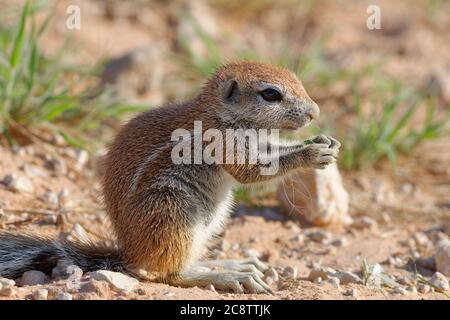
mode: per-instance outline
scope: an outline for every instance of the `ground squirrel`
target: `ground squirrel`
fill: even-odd
[[[0,234],[0,276],[19,277],[24,271],[35,269],[50,272],[58,261],[78,265],[85,271],[104,269],[126,272],[134,268],[141,268],[157,275],[163,281],[182,286],[203,286],[211,283],[218,289],[230,289],[236,292],[267,292],[271,289],[262,281],[262,273],[268,268],[255,257],[241,261],[229,260],[201,261],[202,256],[209,242],[222,231],[230,212],[233,188],[240,183],[247,184],[282,176],[297,168],[323,168],[336,161],[340,143],[331,137],[319,136],[306,143],[292,143],[288,145],[275,145],[269,140],[263,140],[268,147],[267,157],[276,157],[280,168],[269,176],[260,170],[270,162],[260,160],[229,163],[224,157],[213,163],[173,163],[173,132],[182,129],[192,135],[195,121],[202,124],[201,134],[212,128],[222,133],[230,129],[299,129],[319,117],[319,108],[308,96],[301,83],[292,72],[268,64],[256,62],[235,62],[221,66],[203,87],[199,95],[184,103],[171,104],[142,113],[127,123],[118,134],[103,161],[104,167],[102,178],[103,194],[107,212],[113,224],[117,245],[113,247],[100,245],[43,239],[32,236],[7,233]],[[232,148],[233,152],[243,151],[250,152],[251,144],[245,139],[236,142],[244,149]],[[231,141],[224,139],[224,146]]]

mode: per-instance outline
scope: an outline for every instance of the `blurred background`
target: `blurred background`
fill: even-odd
[[[230,228],[213,252],[218,257],[256,255],[277,266],[281,272],[288,266],[306,275],[316,261],[340,269],[358,269],[363,261],[386,264],[394,279],[408,275],[418,281],[416,270],[428,277],[439,271],[450,277],[450,270],[440,268],[441,263],[450,265],[449,246],[445,248],[448,260],[436,261],[440,241],[447,240],[450,232],[450,24],[450,2],[443,0],[390,1],[268,0],[231,1],[217,0],[177,1],[114,0],[28,1],[0,0],[0,180],[0,228],[52,231],[66,237],[80,231],[102,239],[106,224],[95,176],[97,159],[122,124],[137,112],[193,96],[220,64],[238,59],[265,61],[288,68],[297,74],[310,96],[321,107],[321,118],[316,124],[289,138],[302,138],[320,133],[332,134],[343,143],[338,167],[325,174],[307,173],[270,186],[236,189],[237,204]],[[288,298],[313,298],[308,292],[319,292],[319,297],[335,297],[315,283],[304,285],[279,283]],[[374,13],[368,9],[372,4],[379,8],[381,28],[372,30],[366,23]],[[366,298],[374,294],[364,288],[361,292]]]

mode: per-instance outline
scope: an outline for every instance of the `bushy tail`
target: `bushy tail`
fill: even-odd
[[[33,235],[22,235],[6,232],[0,233],[0,276],[10,278],[19,278],[25,271],[32,270],[38,270],[51,275],[51,270],[55,267],[59,260],[68,265],[73,264],[79,266],[84,272],[104,269],[114,271],[125,271],[126,267],[118,249],[111,245],[91,243],[81,243],[64,240],[64,241],[49,239]]]

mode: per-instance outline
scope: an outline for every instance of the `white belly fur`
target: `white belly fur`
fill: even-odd
[[[207,245],[212,238],[222,231],[224,226],[228,219],[233,202],[233,198],[232,189],[235,183],[231,177],[226,176],[220,189],[217,193],[220,198],[211,222],[206,227],[203,223],[199,223],[193,230],[193,239],[191,248],[191,252],[189,255],[189,260],[187,266],[191,265],[200,259],[204,252]]]

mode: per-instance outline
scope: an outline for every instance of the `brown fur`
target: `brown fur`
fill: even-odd
[[[245,87],[251,87],[258,81],[266,81],[284,85],[299,98],[311,101],[301,84],[291,72],[263,63],[236,62],[222,66],[205,85],[201,93],[195,98],[185,103],[170,105],[144,113],[133,119],[122,129],[111,146],[105,160],[105,169],[102,181],[106,207],[113,223],[120,247],[128,263],[137,267],[143,267],[151,271],[157,271],[167,275],[179,272],[186,263],[192,240],[187,232],[188,222],[180,219],[175,212],[184,205],[175,201],[176,195],[169,195],[170,190],[159,190],[159,198],[149,205],[146,201],[148,191],[146,187],[166,169],[173,165],[170,156],[171,148],[164,149],[145,169],[135,192],[130,196],[128,192],[133,175],[147,156],[169,141],[172,131],[178,128],[192,129],[194,120],[203,120],[203,129],[214,128],[223,129],[221,123],[214,115],[218,112],[221,87],[229,78],[234,77]],[[244,180],[245,173],[239,165],[223,167],[238,180]],[[242,101],[238,104],[244,108],[247,101]]]

